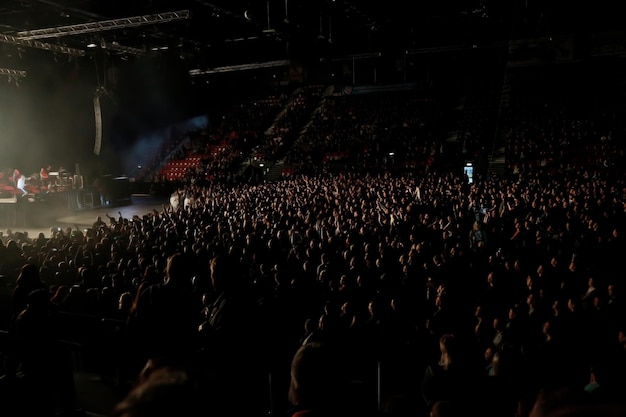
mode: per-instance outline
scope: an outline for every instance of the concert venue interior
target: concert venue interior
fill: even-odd
[[[0,415],[123,417],[165,415],[140,413],[144,404],[179,415],[303,417],[316,414],[386,417],[459,415],[462,409],[490,416],[521,417],[623,413],[626,330],[622,308],[625,211],[626,28],[614,2],[444,0],[437,2],[350,0],[1,0],[0,11]],[[340,345],[343,357],[333,366],[318,364],[327,399],[307,400],[289,369],[296,350],[312,339]],[[246,296],[228,300],[239,308],[253,298],[254,314],[232,314],[226,342],[214,321],[226,292],[213,278],[227,267],[210,264],[224,253],[230,262],[227,276],[242,278]],[[155,314],[177,272],[174,254],[187,257],[189,300]],[[48,332],[23,335],[40,289],[50,296]],[[37,287],[18,297],[23,265],[35,265]],[[479,360],[447,368],[458,347]],[[339,390],[337,369],[348,368],[349,382]]]

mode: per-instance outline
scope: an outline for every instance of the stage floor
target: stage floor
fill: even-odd
[[[103,220],[108,222],[106,215],[118,218],[120,214],[125,218],[131,218],[135,215],[142,216],[155,210],[162,211],[164,205],[170,202],[164,198],[156,198],[142,194],[137,195],[133,194],[129,199],[117,202],[114,206],[73,209],[66,205],[51,204],[47,205],[46,202],[10,204],[0,204],[0,231],[7,235],[8,231],[17,232],[27,232],[29,238],[36,238],[40,232],[47,237],[51,237],[51,230],[58,227],[65,229],[69,227],[81,229],[92,226],[99,215]]]

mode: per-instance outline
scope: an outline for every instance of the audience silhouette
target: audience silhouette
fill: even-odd
[[[294,169],[277,181],[237,182],[230,168],[239,153],[234,145],[253,130],[230,135],[231,126],[205,144],[209,148],[232,136],[234,146],[206,161],[215,171],[194,170],[172,186],[181,203],[128,220],[121,216],[97,219],[88,235],[58,230],[44,242],[11,233],[1,238],[0,269],[12,293],[5,320],[11,347],[3,350],[7,376],[23,375],[29,392],[43,399],[24,408],[43,416],[56,412],[57,399],[69,413],[75,401],[69,352],[57,329],[85,344],[98,342],[100,359],[125,378],[128,395],[113,412],[116,417],[196,413],[188,406],[207,393],[202,409],[215,416],[273,414],[294,417],[349,414],[436,416],[470,411],[486,415],[553,416],[568,412],[584,414],[593,406],[606,415],[622,410],[626,351],[622,266],[626,198],[620,133],[612,118],[600,117],[604,125],[592,124],[593,112],[584,117],[554,104],[522,107],[523,112],[504,111],[501,119],[507,165],[500,175],[476,168],[471,184],[462,172],[442,170],[441,143],[434,139],[434,113],[421,114],[429,104],[402,96],[381,111],[381,120],[395,123],[390,133],[371,120],[379,103],[391,103],[394,96],[321,98],[318,88],[303,92],[290,111],[259,150],[265,158],[284,154]],[[312,105],[321,105],[300,137],[293,137]],[[66,323],[79,318],[89,324],[70,332]],[[474,137],[467,138],[474,158],[482,148]],[[394,156],[382,139],[393,137]],[[118,309],[121,299],[133,302]],[[201,137],[191,145],[202,147]]]

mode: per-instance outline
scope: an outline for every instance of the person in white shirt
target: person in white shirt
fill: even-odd
[[[28,194],[28,192],[25,188],[26,184],[26,177],[22,174],[21,173],[17,180],[17,189],[21,191],[23,196]]]

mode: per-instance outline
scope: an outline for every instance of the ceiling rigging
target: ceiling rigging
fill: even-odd
[[[152,0],[3,0],[0,5],[0,43],[8,49],[4,56],[0,52],[0,67],[17,69],[25,63],[14,57],[25,55],[23,48],[65,55],[78,59],[91,59],[98,54],[127,59],[136,59],[160,57],[184,62],[191,74],[208,74],[229,69],[263,67],[264,63],[294,61],[303,62],[338,61],[354,56],[371,56],[380,59],[396,59],[410,50],[413,55],[432,51],[454,50],[460,46],[478,47],[508,42],[512,36],[550,36],[561,31],[576,31],[578,36],[585,36],[584,30],[624,28],[615,9],[608,0],[594,1],[594,8],[576,6],[563,0],[536,3],[525,1],[502,2],[482,0],[465,1],[455,0],[414,4],[403,0],[315,0]],[[19,48],[20,54],[13,53],[12,48]]]

